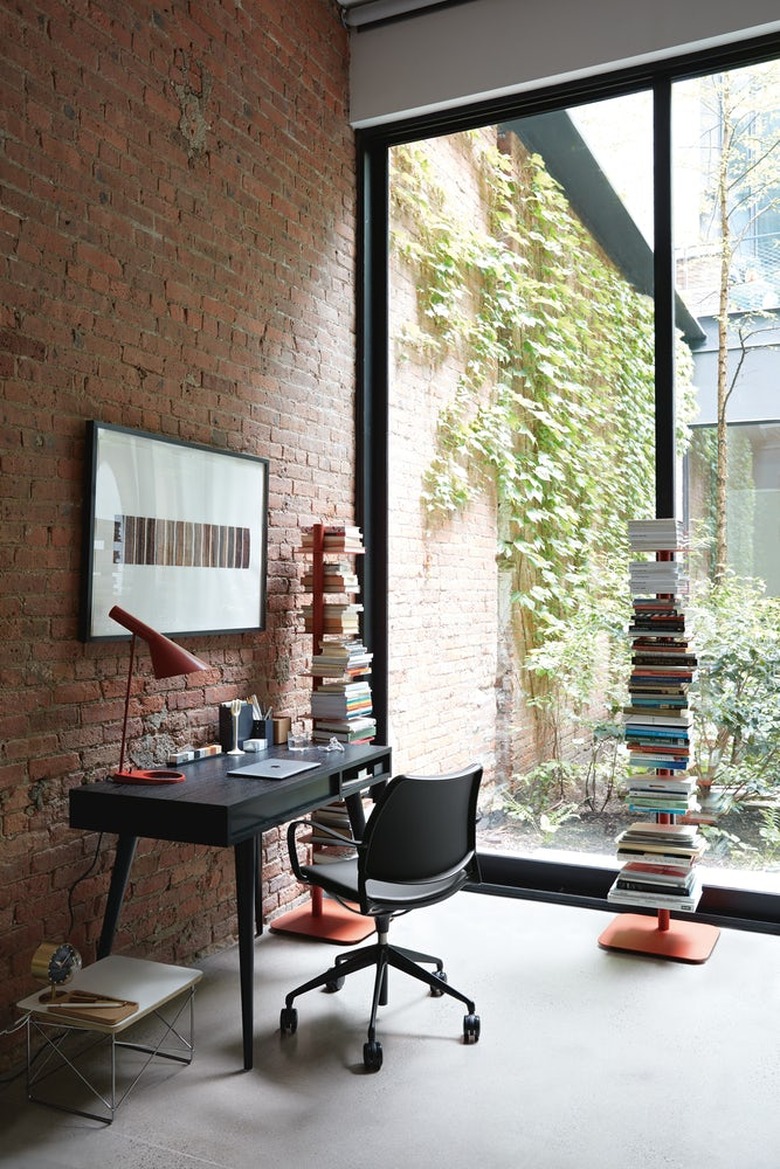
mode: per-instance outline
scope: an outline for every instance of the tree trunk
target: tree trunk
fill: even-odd
[[[733,123],[731,115],[729,81],[728,75],[724,75],[721,88],[722,140],[718,179],[718,203],[721,231],[720,277],[718,323],[717,396],[717,433],[715,521],[715,551],[714,584],[721,583],[726,572],[728,559],[727,528],[728,435],[727,428],[728,378],[728,312],[732,251],[728,198],[729,194],[728,186],[729,166],[733,137]]]

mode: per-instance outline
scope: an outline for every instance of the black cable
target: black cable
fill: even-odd
[[[68,904],[69,920],[67,937],[70,937],[74,929],[75,919],[73,903],[73,897],[75,890],[80,883],[87,878],[96,866],[100,852],[104,832],[99,832],[94,855],[87,869],[75,879],[68,892]],[[6,1036],[12,1034],[25,1025],[28,1015],[23,1015],[20,1019],[4,1029],[0,1030],[0,1036]],[[25,1073],[26,1068],[22,1067],[6,1076],[0,1076],[0,1084],[5,1085],[11,1083]],[[33,1062],[40,1054],[40,1050],[33,1055]]]
[[[98,859],[104,833],[100,832],[98,837],[94,856],[88,868],[74,881],[69,890],[68,895],[68,903],[69,919],[68,932],[67,936],[70,937],[73,931],[75,921],[73,903],[73,895],[78,885],[87,878],[95,867]]]

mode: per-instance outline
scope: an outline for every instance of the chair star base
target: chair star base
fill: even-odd
[[[388,1003],[387,976],[389,968],[394,968],[428,985],[432,996],[439,997],[446,994],[464,1003],[468,1009],[463,1021],[464,1043],[476,1043],[480,1033],[480,1019],[476,1012],[475,1003],[461,992],[448,984],[441,959],[434,956],[389,945],[384,934],[376,943],[338,956],[328,970],[303,984],[287,995],[280,1016],[280,1029],[283,1035],[293,1034],[297,1029],[297,1009],[292,1005],[298,996],[321,987],[332,993],[342,989],[346,976],[369,967],[375,967],[375,979],[367,1041],[364,1045],[364,1065],[367,1071],[378,1071],[382,1064],[382,1048],[376,1037],[376,1022],[378,1007]],[[435,970],[428,972],[419,963],[432,964]]]

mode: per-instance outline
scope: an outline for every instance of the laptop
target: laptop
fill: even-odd
[[[295,759],[269,758],[241,767],[230,770],[227,775],[249,778],[280,779],[288,778],[302,772],[320,767],[320,763]]]

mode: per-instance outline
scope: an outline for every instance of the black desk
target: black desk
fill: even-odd
[[[359,792],[390,777],[391,751],[386,746],[348,746],[344,752],[311,750],[300,753],[300,758],[319,762],[319,767],[284,780],[265,780],[228,776],[227,771],[273,754],[293,758],[286,748],[275,748],[261,756],[230,757],[225,754],[182,766],[186,782],[151,786],[120,784],[107,781],[70,789],[70,827],[118,834],[118,841],[97,956],[101,959],[110,953],[139,837],[234,848],[237,902],[244,1067],[253,1067],[253,995],[254,941],[260,840],[263,832],[340,798],[346,800],[356,833],[363,830]]]

